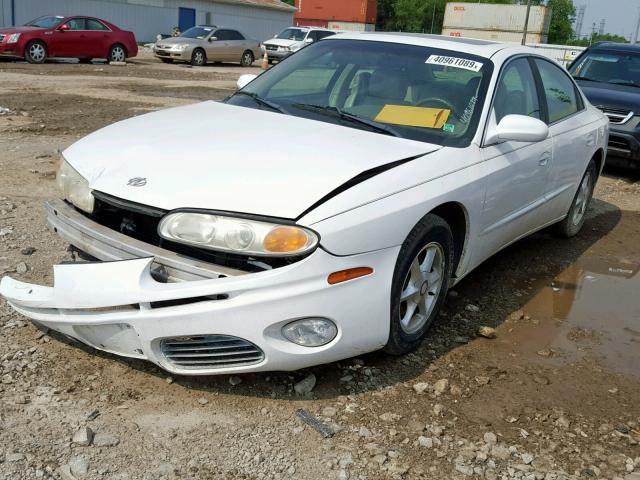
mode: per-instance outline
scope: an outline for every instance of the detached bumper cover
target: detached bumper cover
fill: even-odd
[[[98,349],[125,356],[147,359],[171,372],[179,374],[212,374],[272,370],[292,370],[342,359],[381,348],[388,339],[391,280],[399,247],[369,253],[338,258],[320,249],[305,259],[291,265],[263,272],[174,283],[161,283],[154,280],[150,270],[158,258],[152,256],[121,261],[58,265],[54,267],[54,287],[27,284],[5,276],[0,283],[0,292],[17,311],[52,329],[77,339]],[[264,355],[258,363],[230,365],[205,365],[196,369],[183,367],[168,360],[162,347],[164,340],[192,342],[200,336],[230,336],[255,346]],[[318,316],[331,319],[338,327],[338,336],[326,346],[312,348],[299,346],[288,341],[281,335],[281,327],[294,319]],[[368,265],[375,270],[371,275],[335,285],[328,285],[327,278],[331,272]]]

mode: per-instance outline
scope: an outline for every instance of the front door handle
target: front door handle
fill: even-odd
[[[547,151],[542,154],[539,160],[539,165],[542,166],[546,166],[548,163],[551,157],[551,152],[549,152]]]

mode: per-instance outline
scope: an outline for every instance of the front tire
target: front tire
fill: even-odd
[[[566,217],[562,221],[555,225],[555,230],[558,235],[569,239],[579,233],[583,226],[586,218],[586,213],[593,195],[593,191],[597,180],[598,174],[597,168],[593,158],[589,164],[575,195]]]
[[[246,50],[243,54],[241,58],[240,65],[243,67],[250,67],[253,63],[255,59],[253,54],[250,50]]]
[[[108,56],[108,60],[111,64],[111,62],[125,62],[127,57],[127,53],[125,47],[120,44],[115,44],[110,48]]]
[[[384,351],[394,355],[405,354],[417,348],[424,338],[428,329],[438,314],[447,292],[453,264],[453,236],[449,226],[442,218],[429,213],[416,225],[402,245],[395,267],[391,291],[390,333]]]
[[[204,50],[198,48],[192,52],[191,65],[196,66],[204,66],[206,63],[206,55],[204,51]]]
[[[44,42],[37,40],[31,42],[26,46],[25,51],[25,57],[27,61],[32,64],[40,64],[44,63],[46,59],[48,54],[46,45]]]

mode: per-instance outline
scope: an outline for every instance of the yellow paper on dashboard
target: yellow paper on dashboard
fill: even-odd
[[[377,122],[400,125],[440,129],[444,126],[451,112],[449,109],[439,108],[423,107],[396,105],[385,105],[374,120]]]

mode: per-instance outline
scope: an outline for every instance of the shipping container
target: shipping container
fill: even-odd
[[[298,10],[295,15],[295,20],[311,19],[344,22],[348,22],[368,24],[375,24],[377,13],[377,0],[295,0],[295,6]]]
[[[554,60],[562,65],[566,67],[583,51],[587,48],[585,47],[562,45],[540,44],[526,44],[528,46],[536,49],[536,52],[549,58]]]
[[[311,27],[328,28],[328,21],[319,19],[294,19],[294,25],[300,27]]]
[[[512,41],[505,38],[514,38],[513,35],[504,35],[500,38],[500,33],[520,34],[521,41],[526,17],[527,5],[503,5],[476,3],[449,2],[446,6],[443,24],[443,34],[451,36],[472,36],[473,38],[496,39],[500,41]],[[551,15],[551,10],[541,6],[532,6],[527,27],[529,41],[540,43],[546,42],[548,34]],[[483,36],[479,36],[480,32],[486,32]],[[467,33],[472,31],[473,35]]]
[[[518,32],[511,32],[492,30],[457,29],[443,28],[442,35],[453,37],[462,37],[509,43],[521,43],[523,34],[522,31]],[[527,42],[536,43],[546,43],[548,37],[539,33],[528,32],[527,37]]]
[[[328,28],[332,30],[349,31],[366,32],[375,31],[375,24],[360,23],[354,22],[345,22],[329,21],[328,24]]]

